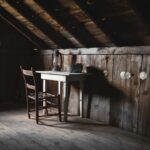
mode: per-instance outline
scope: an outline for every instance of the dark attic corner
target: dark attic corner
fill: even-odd
[[[0,150],[19,150],[23,149],[32,150],[63,150],[100,150],[98,149],[113,150],[150,150],[150,87],[150,19],[149,15],[150,7],[148,0],[137,1],[135,0],[0,0],[0,104]]]

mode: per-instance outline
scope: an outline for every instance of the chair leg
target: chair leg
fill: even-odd
[[[39,108],[38,104],[38,100],[36,100],[35,103],[35,117],[37,125],[39,122],[39,109],[37,108]]]
[[[27,99],[27,112],[29,120],[31,116],[30,113],[30,106],[29,99]]]
[[[30,113],[28,111],[28,117],[30,120],[31,116]]]
[[[61,107],[60,94],[58,97],[58,107],[59,119],[60,123],[62,121],[61,116]]]

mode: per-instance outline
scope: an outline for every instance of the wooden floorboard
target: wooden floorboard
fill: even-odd
[[[100,123],[95,122],[87,119],[83,119],[75,116],[69,116],[69,123],[59,122],[58,117],[54,116],[46,118],[42,118],[40,126],[36,124],[34,119],[28,119],[26,114],[26,110],[21,109],[19,110],[11,110],[7,111],[5,110],[0,112],[0,150],[142,150],[150,150],[150,139],[148,138],[133,134],[110,126],[106,126]]]

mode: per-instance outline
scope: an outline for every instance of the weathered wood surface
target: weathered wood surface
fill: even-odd
[[[85,71],[87,66],[91,66],[97,74],[93,78],[89,79],[85,82],[84,112],[84,116],[90,118],[94,120],[101,121],[107,124],[109,123],[122,128],[126,130],[135,132],[141,134],[150,135],[150,127],[149,118],[148,114],[150,114],[149,108],[150,106],[149,97],[150,89],[150,84],[149,77],[145,80],[139,80],[139,74],[142,70],[149,74],[149,64],[150,66],[149,57],[149,47],[133,47],[126,47],[122,48],[115,48],[116,53],[109,53],[114,49],[112,48],[101,49],[99,54],[92,51],[97,49],[87,49],[87,53],[77,53],[80,51],[73,49],[71,54],[81,54],[79,55],[67,55],[70,53],[65,53],[65,50],[63,50],[63,69],[67,71],[67,66],[72,63],[72,58],[76,56],[76,63],[83,63],[83,70]],[[69,107],[69,111],[73,113],[77,114],[77,110],[78,103],[77,99],[78,85],[74,84],[71,88],[71,94]],[[131,73],[131,78],[127,80],[120,79],[120,73],[123,71],[127,71]],[[42,53],[43,60],[47,57],[51,57],[52,52],[47,50]],[[130,52],[130,54],[126,55],[125,51]],[[109,50],[108,51],[107,55],[104,54]],[[86,49],[81,49],[85,51]],[[101,51],[106,51],[104,53]],[[144,49],[141,51],[139,50]]]
[[[3,150],[39,150],[37,149],[44,150],[97,150],[101,149],[108,150],[118,150],[122,149],[127,150],[149,150],[150,144],[150,139],[146,138],[130,133],[121,130],[113,127],[108,126],[85,119],[80,118],[71,116],[68,123],[66,124],[59,122],[57,116],[52,116],[47,118],[43,118],[42,123],[43,125],[36,125],[35,120],[31,119],[27,119],[26,110],[9,110],[11,111],[5,110],[7,111],[0,112],[0,149]]]
[[[141,69],[142,57],[141,55],[137,55],[136,57],[132,55],[131,57],[130,55],[130,62],[129,60],[130,71],[132,75],[132,77],[130,81],[130,85],[128,89],[129,89],[129,98],[130,106],[132,106],[128,109],[132,110],[129,112],[132,112],[132,116],[130,117],[131,119],[132,124],[131,129],[133,132],[137,132],[137,128],[138,116],[138,106],[139,98],[140,92],[139,94],[140,85],[140,81],[138,77],[139,74]]]
[[[138,129],[137,127],[138,133],[143,133],[147,135],[150,135],[150,120],[149,122],[150,118],[150,114],[149,116],[150,112],[150,56],[143,56],[142,59],[142,63],[141,70],[139,71],[143,71],[147,72],[147,73],[149,77],[145,80],[140,80],[140,87],[139,91],[140,95],[139,94],[138,110]]]
[[[135,55],[140,54],[150,54],[150,46],[127,46],[125,47],[108,47],[92,48],[85,48],[69,49],[59,49],[59,52],[64,55],[92,55],[96,54],[99,55],[108,55],[113,54],[113,55],[117,54],[116,55],[120,54],[122,55],[131,54]],[[42,54],[52,54],[53,52],[53,50],[49,50],[51,49],[47,50],[43,50],[39,52]]]

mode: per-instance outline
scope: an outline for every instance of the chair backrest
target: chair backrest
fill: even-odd
[[[33,94],[37,95],[37,89],[35,76],[33,68],[31,66],[31,69],[27,70],[28,69],[23,69],[21,65],[20,68],[23,76],[26,93],[26,97],[29,93],[35,93]]]

